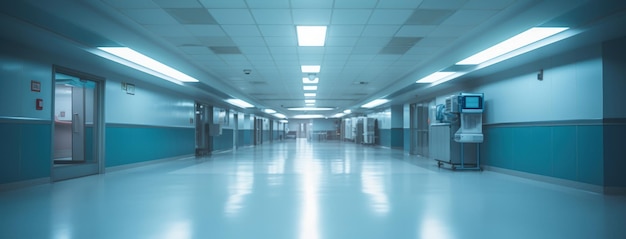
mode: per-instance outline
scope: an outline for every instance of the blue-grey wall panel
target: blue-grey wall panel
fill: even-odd
[[[10,124],[0,123],[0,132],[2,132],[2,137],[9,140],[4,140],[0,145],[0,183],[4,183],[13,182],[19,180],[19,171],[20,167],[19,163],[20,159],[20,140],[16,140],[20,138],[20,129],[19,125],[14,124]]]
[[[410,129],[408,128],[404,128],[403,131],[403,144],[404,150],[406,153],[410,153],[410,142],[411,144],[410,135]]]
[[[214,136],[213,139],[213,150],[215,151],[224,150],[228,150],[233,148],[233,129],[222,129],[222,134],[218,136]]]
[[[390,139],[391,137],[390,147],[399,149],[403,147],[404,145],[404,141],[403,143],[404,137],[403,132],[404,134],[404,129],[402,128],[392,128],[391,130],[391,134]]]
[[[0,146],[0,184],[42,178],[50,177],[51,165],[51,126],[48,124],[16,123],[0,123],[0,131],[3,137],[11,140],[4,140]]]
[[[243,133],[242,142],[243,142],[243,146],[248,146],[253,145],[253,132],[255,132],[251,129],[247,129],[245,130],[241,130],[239,131]]]
[[[570,126],[553,127],[553,155],[554,167],[553,176],[559,178],[570,180],[577,180],[577,166],[576,131],[577,131],[576,127]]]
[[[578,155],[578,171],[579,181],[592,184],[599,185],[603,185],[603,172],[604,168],[603,161],[603,126],[579,126],[578,129],[577,141]]]
[[[618,187],[626,187],[626,172],[623,170],[626,169],[626,144],[623,138],[626,133],[626,125],[605,125],[604,129],[604,182],[605,186]]]
[[[25,124],[21,126],[21,133],[20,142],[21,146],[20,151],[21,151],[20,180],[25,180],[48,177],[50,176],[51,166],[51,126],[47,124]]]
[[[107,125],[106,130],[106,166],[109,167],[160,159],[190,154],[194,154],[195,142],[195,130],[191,128],[144,127],[137,126]]]
[[[526,126],[522,127],[488,127],[484,130],[485,141],[482,147],[482,164],[508,169],[570,180],[598,185],[602,185],[603,181],[602,161],[603,153],[602,126],[553,126],[531,127]]]
[[[389,129],[379,129],[378,139],[379,141],[379,145],[387,147],[391,147],[391,130]]]

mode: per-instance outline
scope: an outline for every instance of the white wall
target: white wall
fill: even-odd
[[[106,85],[106,119],[107,123],[157,126],[178,127],[185,127],[194,128],[194,123],[189,121],[194,118],[194,100],[189,98],[186,99],[177,95],[176,96],[163,92],[157,92],[156,90],[145,88],[140,84],[135,85],[135,94],[131,95],[122,90],[121,83],[113,80],[107,80]]]
[[[6,56],[0,56],[0,117],[19,117],[43,120],[51,120],[52,110],[52,103],[50,99],[52,99],[52,66],[40,64]],[[37,92],[31,91],[31,81],[38,81],[41,85],[41,91]],[[44,106],[42,110],[36,110],[35,103],[37,99],[43,99]]]
[[[496,123],[552,121],[591,119],[601,119],[603,115],[603,98],[601,49],[599,45],[584,48],[574,53],[580,61],[571,62],[567,54],[551,58],[547,63],[553,66],[544,68],[544,81],[537,80],[537,72],[524,73],[505,79],[494,79],[493,76],[484,80],[492,83],[466,90],[464,92],[485,94],[485,112],[483,116],[483,123],[487,124]],[[445,97],[460,92],[452,92],[437,97],[436,104],[445,104]]]

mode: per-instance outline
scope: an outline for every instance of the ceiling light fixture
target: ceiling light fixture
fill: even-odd
[[[313,103],[308,103],[304,105],[307,107],[313,107],[316,105]]]
[[[324,46],[326,37],[327,26],[296,26],[298,41],[298,46]]]
[[[321,70],[321,66],[319,65],[302,65],[301,67],[301,71],[304,73],[319,73]]]
[[[567,27],[535,27],[530,29],[482,51],[463,60],[457,63],[457,65],[477,65],[520,48],[562,32],[568,29]]]
[[[363,108],[373,108],[386,103],[390,101],[386,99],[377,99],[375,100],[374,100],[361,106]]]
[[[303,84],[315,84],[319,83],[319,78],[315,78],[311,80],[311,79],[307,77],[303,77],[302,80]]]
[[[269,114],[273,114],[277,112],[276,111],[272,109],[264,109],[264,112]]]
[[[435,72],[421,79],[416,81],[416,83],[431,83],[436,82],[443,79],[456,73],[457,72]]]
[[[298,119],[309,119],[324,118],[324,116],[323,115],[315,114],[306,114],[302,115],[297,115],[293,116],[293,118]]]
[[[345,114],[349,114],[353,112],[349,109],[347,109],[342,112]]]
[[[283,119],[287,118],[284,114],[278,113],[274,113],[273,115],[278,118]]]
[[[303,90],[308,91],[313,91],[317,90],[317,86],[315,85],[305,85],[304,87],[303,85]]]
[[[334,108],[326,107],[294,107],[290,108],[286,108],[289,110],[292,111],[327,111],[334,110]]]
[[[309,99],[305,100],[305,103],[310,104],[312,104],[316,102],[316,100],[312,99]]]
[[[304,96],[307,97],[316,97],[316,93],[304,93]]]
[[[345,113],[338,113],[332,116],[330,117],[333,118],[340,118],[346,115]]]
[[[171,81],[175,83],[186,82],[197,82],[200,81],[175,69],[149,57],[138,52],[130,48],[126,47],[98,47],[98,49],[123,59],[136,65],[134,66],[123,62],[117,61],[117,62],[142,71],[153,75],[166,80]],[[143,69],[136,67],[140,65]]]
[[[228,102],[230,104],[243,108],[251,108],[255,106],[251,104],[240,99],[227,99],[226,102]]]

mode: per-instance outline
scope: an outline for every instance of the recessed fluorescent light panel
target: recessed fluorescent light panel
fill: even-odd
[[[375,100],[374,100],[361,106],[363,108],[373,108],[386,103],[390,101],[386,99],[377,99]]]
[[[97,47],[101,50],[138,65],[171,78],[177,81],[184,82],[198,82],[198,80],[151,58],[131,49],[127,47]],[[158,77],[168,80],[159,75],[152,74]]]
[[[273,114],[277,112],[276,111],[272,109],[264,109],[264,112],[269,114]]]
[[[432,83],[438,81],[451,75],[457,73],[455,72],[436,72],[423,78],[415,82],[418,83]]]
[[[334,110],[334,108],[326,107],[294,107],[290,108],[286,108],[289,110],[292,111],[327,111]]]
[[[304,103],[311,104],[316,102],[316,100],[312,99],[308,100],[310,99],[308,99],[304,101],[306,102]]]
[[[301,68],[302,72],[305,73],[319,73],[321,69],[321,66],[319,65],[302,65]]]
[[[477,65],[525,46],[567,30],[569,28],[563,27],[536,27],[530,29],[504,41],[478,53],[463,60],[457,63],[457,65]]]
[[[304,115],[296,115],[292,118],[299,119],[309,119],[320,118],[324,118],[324,116],[323,115],[315,114],[308,114]]]
[[[345,114],[349,114],[353,112],[349,109],[347,109],[342,112]]]
[[[313,85],[314,86],[305,85],[304,87],[303,85],[303,90],[308,91],[313,91],[317,90],[317,86]]]
[[[327,26],[296,26],[297,30],[298,44],[300,46],[324,46],[325,44]]]
[[[305,105],[305,106],[309,107],[313,107],[316,105],[313,103],[308,103],[306,104]]]
[[[303,77],[302,80],[303,84],[315,84],[319,83],[319,78],[317,78],[317,77],[312,80],[307,77]]]
[[[250,108],[255,107],[251,104],[249,104],[249,103],[239,99],[228,99],[225,101],[233,105],[243,108]]]
[[[284,114],[276,113],[272,115],[276,116],[274,117],[281,118],[282,119],[287,118]]]
[[[346,115],[344,114],[346,113],[338,113],[330,117],[335,118],[340,118]]]
[[[316,97],[316,93],[304,93],[304,96],[307,97]]]

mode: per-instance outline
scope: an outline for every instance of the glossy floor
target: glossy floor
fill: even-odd
[[[435,161],[404,154],[397,150],[384,149],[334,141],[312,142],[291,140],[216,155],[201,159],[188,158],[110,173],[0,193],[0,238],[49,238],[64,239],[87,238],[231,238],[312,239],[347,238],[436,238],[626,238],[626,197],[606,196],[490,172],[455,172],[437,168]]]

